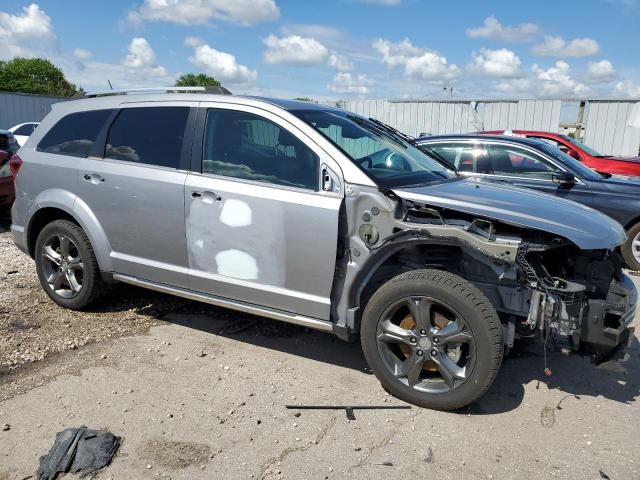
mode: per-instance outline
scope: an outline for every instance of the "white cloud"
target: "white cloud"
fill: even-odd
[[[21,13],[14,15],[0,11],[0,58],[10,58],[17,56],[32,57],[57,50],[57,38],[54,32],[50,17],[35,3],[23,8]]]
[[[421,54],[422,50],[412,44],[408,38],[406,38],[400,42],[394,43],[380,38],[375,41],[372,46],[376,50],[382,55],[383,62],[389,67],[393,67],[406,64],[407,58],[417,56]]]
[[[546,98],[581,98],[591,93],[590,88],[584,84],[577,81],[571,76],[570,67],[565,61],[559,60],[551,67],[545,69],[536,64],[532,67],[530,76],[525,78],[502,80],[495,85],[496,90],[506,93]]]
[[[217,20],[244,25],[252,25],[262,22],[276,20],[280,14],[279,8],[274,0],[144,0],[143,4],[139,9],[129,12],[127,19],[135,23],[146,21],[156,21],[167,22],[185,25],[199,25],[206,24],[213,20]]]
[[[540,32],[539,26],[533,23],[523,23],[516,26],[502,25],[493,14],[485,19],[482,26],[466,29],[466,35],[472,38],[480,38],[504,41],[506,42],[521,43],[532,41]]]
[[[547,35],[542,43],[534,45],[532,49],[533,54],[539,56],[564,57],[583,57],[596,55],[600,49],[598,44],[595,40],[588,38],[580,38],[574,39],[568,42],[561,37],[556,37]]]
[[[329,51],[324,45],[315,39],[310,37],[302,37],[298,35],[279,37],[272,34],[263,40],[267,48],[264,53],[264,61],[269,64],[286,64],[304,66],[315,65],[324,63],[329,56]]]
[[[587,67],[586,80],[591,83],[604,83],[609,82],[617,78],[617,73],[611,62],[608,60],[604,59],[596,62],[589,62]]]
[[[187,37],[184,44],[194,48],[194,54],[189,59],[192,65],[204,71],[224,84],[228,84],[251,83],[257,80],[257,71],[239,64],[234,56],[228,53],[216,50],[197,38],[193,37]]]
[[[535,86],[533,78],[517,78],[515,79],[502,80],[495,84],[496,90],[503,93],[516,94],[534,95]]]
[[[446,58],[438,53],[417,47],[412,44],[408,38],[406,38],[400,42],[395,43],[382,39],[377,39],[372,46],[376,50],[382,55],[382,61],[390,68],[397,66],[404,66],[405,76],[432,81],[448,80],[456,77],[459,73],[459,68],[453,64],[449,64]]]
[[[373,82],[364,74],[356,75],[346,72],[338,72],[327,86],[327,87],[331,92],[343,94],[354,94],[359,96],[363,96],[370,92],[370,88]]]
[[[86,49],[80,48],[75,48],[73,52],[74,57],[78,59],[79,60],[87,60],[91,58],[92,54],[92,52]]]
[[[156,58],[155,53],[148,41],[142,37],[136,37],[132,39],[128,48],[128,53],[122,62],[123,66],[127,68],[134,74],[149,77],[166,77],[167,73],[166,69],[156,63]]]
[[[343,72],[351,70],[353,66],[348,60],[347,58],[342,55],[332,52],[329,57],[327,61],[328,66],[336,70]]]
[[[286,24],[281,29],[282,34],[286,36],[297,35],[304,37],[310,37],[324,41],[336,41],[341,39],[345,36],[343,32],[333,27],[319,24]]]
[[[640,99],[640,85],[634,83],[630,81],[626,80],[617,83],[614,90],[613,94],[617,97],[627,98],[632,99]]]
[[[580,97],[589,93],[589,88],[585,85],[578,82],[570,76],[570,68],[569,64],[559,59],[551,68],[543,69],[537,65],[533,65],[532,70],[538,81],[541,85],[542,89],[539,96],[548,97],[552,97],[575,96]]]
[[[477,53],[472,53],[472,64],[468,67],[472,71],[484,75],[504,78],[521,76],[521,60],[513,51],[503,48],[498,50],[482,49]]]

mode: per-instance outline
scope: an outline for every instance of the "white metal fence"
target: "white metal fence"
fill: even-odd
[[[60,97],[24,94],[0,91],[0,129],[7,129],[17,124],[27,122],[40,122],[49,112],[53,104],[67,99]]]
[[[338,102],[339,106],[353,112],[378,119],[393,126],[406,133],[415,136],[421,133],[441,134],[454,133],[467,133],[481,130],[504,129],[528,129],[557,131],[559,127],[561,100],[474,101],[470,100],[426,101],[352,100]]]
[[[584,143],[605,154],[626,155],[638,155],[640,142],[640,102],[627,101],[594,100],[587,102]]]
[[[416,136],[422,133],[439,134],[465,133],[483,130],[514,129],[537,130],[559,132],[563,102],[559,100],[453,100],[393,100],[344,100],[338,102],[338,106],[353,112],[378,119],[410,135]],[[637,155],[640,147],[640,101],[586,100],[586,114],[582,123],[585,130],[584,140],[586,144],[606,154],[619,155]],[[577,117],[571,123],[581,123]]]

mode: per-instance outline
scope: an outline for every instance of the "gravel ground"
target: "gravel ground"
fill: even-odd
[[[75,349],[84,345],[118,337],[146,332],[150,326],[161,324],[163,315],[174,311],[189,312],[194,314],[219,310],[219,314],[224,318],[231,318],[232,312],[222,309],[216,309],[202,304],[125,285],[114,286],[112,291],[85,311],[73,311],[61,308],[54,304],[43,291],[37,278],[34,261],[14,246],[6,218],[0,221],[0,376],[22,365],[42,360],[49,355]]]

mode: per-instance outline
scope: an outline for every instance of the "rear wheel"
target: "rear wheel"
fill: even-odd
[[[625,261],[629,269],[639,271],[640,269],[640,223],[637,223],[627,231],[627,241],[622,246],[621,250]]]
[[[42,287],[52,300],[60,306],[71,309],[80,309],[88,305],[104,292],[106,283],[102,280],[96,258],[88,238],[83,230],[76,224],[66,220],[57,220],[46,225],[40,233],[36,241],[35,252],[36,269]]]
[[[475,286],[458,276],[437,270],[416,270],[396,277],[385,284],[371,298],[364,311],[361,330],[361,342],[366,359],[383,386],[398,398],[422,407],[447,410],[459,408],[472,403],[486,392],[495,378],[502,359],[502,327],[495,311],[489,301]]]

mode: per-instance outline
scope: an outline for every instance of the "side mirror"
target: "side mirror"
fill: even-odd
[[[568,153],[568,155],[577,160],[580,160],[580,156],[578,152],[575,150],[570,149],[567,153]]]
[[[568,172],[558,172],[552,175],[552,180],[553,182],[562,186],[568,186],[576,184],[575,177],[572,173]]]

